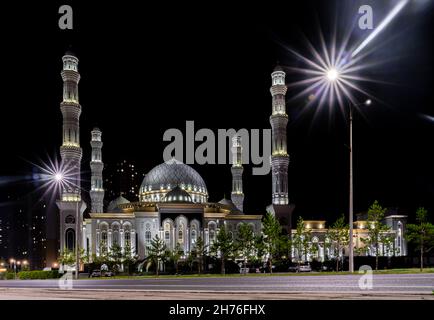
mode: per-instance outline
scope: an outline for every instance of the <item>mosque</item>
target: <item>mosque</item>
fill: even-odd
[[[60,105],[63,118],[63,142],[60,148],[62,162],[68,173],[68,184],[63,187],[60,198],[57,202],[60,216],[60,252],[65,249],[74,250],[77,244],[90,256],[109,252],[114,244],[119,245],[123,251],[127,249],[142,259],[147,256],[147,248],[153,238],[158,235],[166,244],[169,249],[173,249],[178,243],[186,254],[194,247],[197,240],[200,236],[206,245],[212,244],[220,228],[224,225],[234,237],[241,222],[249,224],[255,233],[260,234],[262,227],[262,215],[255,215],[244,212],[243,207],[244,198],[243,187],[242,145],[239,135],[232,138],[232,191],[230,199],[225,198],[218,202],[209,202],[207,185],[200,175],[191,167],[175,159],[170,160],[154,167],[146,174],[141,185],[138,202],[131,202],[122,196],[111,201],[105,211],[103,206],[104,200],[102,142],[102,132],[96,127],[91,132],[91,205],[89,218],[82,218],[87,205],[81,198],[80,171],[82,156],[80,141],[79,119],[82,111],[78,95],[78,84],[80,80],[77,57],[68,51],[62,58],[63,100]],[[278,65],[271,75],[272,112],[270,119],[272,130],[272,154],[271,158],[272,178],[271,195],[272,203],[265,209],[277,217],[284,231],[289,235],[294,232],[291,227],[291,217],[294,206],[289,203],[288,190],[288,176],[289,156],[287,152],[287,136],[286,129],[288,121],[285,99],[287,88],[285,82],[285,73]],[[318,255],[322,261],[327,253],[324,249],[326,230],[324,221],[307,221],[307,227],[312,229],[312,242],[319,246]],[[395,245],[400,247],[400,255],[406,255],[406,245],[403,237],[406,216],[395,215],[386,218],[396,236]],[[366,235],[366,223],[361,220],[355,222],[355,236],[360,237]]]

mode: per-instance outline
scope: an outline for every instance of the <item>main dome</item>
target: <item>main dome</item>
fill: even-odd
[[[144,178],[140,190],[140,200],[144,202],[161,202],[166,194],[168,192],[177,187],[177,186],[188,193],[190,195],[193,202],[203,203],[207,202],[208,194],[206,186],[204,181],[197,171],[191,167],[175,159],[172,159],[153,168]]]

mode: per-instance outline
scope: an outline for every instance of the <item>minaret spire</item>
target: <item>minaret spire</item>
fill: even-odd
[[[288,236],[291,236],[291,228],[292,212],[295,206],[289,204],[288,189],[288,176],[289,156],[287,152],[287,130],[288,116],[286,112],[286,104],[285,97],[287,90],[285,83],[285,73],[281,67],[277,65],[271,75],[272,83],[270,90],[272,97],[272,114],[270,117],[270,121],[272,129],[272,154],[271,158],[272,176],[272,204],[267,207],[267,211],[275,215]]]
[[[280,66],[276,66],[276,67],[271,75],[272,79],[272,85],[270,90],[272,97],[272,114],[270,118],[270,122],[272,127],[272,155],[271,159],[272,171],[272,204],[281,205],[289,205],[288,190],[288,176],[289,156],[287,152],[287,142],[286,129],[288,121],[288,116],[286,113],[286,106],[285,97],[287,90],[285,83],[285,73]]]
[[[79,104],[78,89],[78,84],[80,80],[80,75],[78,71],[78,59],[68,51],[62,58],[63,64],[63,68],[61,74],[63,81],[63,100],[60,105],[63,118],[63,142],[60,151],[64,167],[67,168],[69,178],[65,188],[62,191],[62,200],[67,199],[68,202],[72,200],[81,201],[81,194],[80,189],[81,185],[80,178],[80,168],[82,156],[82,151],[80,144],[79,118],[81,114],[81,105]]]
[[[232,139],[232,154],[233,158],[231,171],[232,173],[232,188],[231,199],[235,206],[243,213],[243,204],[244,200],[243,185],[242,176],[243,172],[242,159],[242,151],[241,136],[234,136]]]
[[[104,190],[103,187],[103,174],[102,174],[104,165],[102,161],[102,148],[103,144],[102,139],[102,132],[98,128],[94,128],[91,132],[91,142],[92,152],[90,165],[91,171],[91,188],[90,192],[91,202],[91,211],[94,213],[102,213],[103,211]]]
[[[81,229],[82,227],[83,213],[86,208],[86,204],[81,200],[81,170],[82,150],[80,146],[80,135],[79,120],[81,113],[81,106],[79,103],[78,88],[78,84],[80,80],[80,75],[78,71],[78,59],[72,52],[68,52],[62,57],[63,67],[61,73],[63,84],[63,99],[60,105],[63,118],[63,140],[60,150],[62,161],[62,170],[64,173],[64,182],[62,183],[61,198],[57,203],[59,208],[60,220],[60,252],[62,253],[65,249],[76,252],[78,256],[79,248],[85,245]]]

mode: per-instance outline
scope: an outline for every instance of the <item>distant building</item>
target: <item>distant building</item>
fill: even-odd
[[[139,198],[139,191],[141,183],[144,177],[144,175],[133,161],[122,160],[112,165],[108,164],[104,164],[104,183],[106,198],[113,199],[121,194],[132,201],[137,201]]]
[[[295,247],[292,251],[292,256],[295,261],[299,258],[303,261],[311,261],[315,259],[319,261],[323,261],[334,258],[341,258],[344,256],[348,256],[349,252],[348,246],[341,248],[340,252],[337,252],[336,244],[332,243],[328,237],[328,233],[330,226],[327,226],[325,220],[305,220],[304,223],[305,228],[310,231],[310,239],[307,246],[315,246],[317,250],[311,250],[315,254],[299,255]],[[407,256],[407,243],[404,237],[407,220],[407,215],[399,213],[397,209],[388,209],[382,222],[389,227],[389,231],[384,234],[389,236],[394,239],[391,243],[379,245],[379,256]],[[368,238],[367,217],[367,213],[358,213],[353,227],[355,256],[371,256],[375,255],[375,247],[366,245],[362,240]],[[296,230],[292,230],[292,235],[296,234]]]

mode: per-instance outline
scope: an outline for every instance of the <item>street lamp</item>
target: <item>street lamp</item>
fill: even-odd
[[[17,269],[16,265],[17,261],[13,258],[12,258],[9,260],[10,266],[13,265],[14,275],[15,280],[17,275],[17,270],[15,269]]]
[[[58,172],[59,173],[55,173],[53,177],[55,181],[61,183],[59,182],[63,182],[63,179],[64,177],[62,173]]]
[[[332,82],[336,81],[339,77],[339,73],[337,69],[335,68],[331,68],[327,71],[326,75],[327,79],[331,82]]]
[[[368,106],[372,104],[372,100],[368,98],[365,102],[357,104],[353,104],[350,100],[348,104],[349,108],[349,151],[350,155],[349,182],[349,272],[352,273],[354,272],[354,252],[353,229],[354,212],[353,201],[353,124],[353,108],[359,106],[364,105]],[[332,67],[325,71],[325,76],[328,82],[331,83],[338,82],[340,77],[339,71],[334,67]]]

